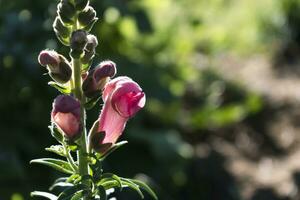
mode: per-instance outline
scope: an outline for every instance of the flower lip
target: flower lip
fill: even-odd
[[[115,110],[122,116],[128,118],[133,117],[140,109],[144,107],[145,103],[145,93],[143,92],[138,92],[132,91],[119,96],[113,97],[112,100],[112,105]]]

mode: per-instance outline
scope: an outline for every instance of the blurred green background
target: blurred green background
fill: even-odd
[[[131,77],[141,85],[147,96],[147,103],[145,109],[129,122],[122,138],[128,140],[129,144],[119,150],[104,163],[104,169],[126,177],[136,177],[146,181],[153,187],[161,200],[295,200],[300,199],[300,138],[299,134],[300,124],[300,64],[300,0],[139,0],[93,0],[92,4],[97,12],[100,19],[92,31],[100,40],[93,66],[104,59],[110,59],[117,63],[118,75],[126,75]],[[52,102],[58,92],[46,85],[50,78],[45,74],[46,70],[37,64],[38,53],[45,48],[55,49],[59,52],[67,55],[69,49],[59,44],[51,27],[55,16],[57,0],[0,0],[0,200],[27,200],[31,190],[48,190],[49,185],[60,175],[49,169],[42,166],[29,165],[29,161],[34,158],[50,156],[43,148],[55,143],[48,130]],[[140,199],[137,195],[129,190],[121,193],[116,192],[117,199]],[[99,116],[100,105],[88,112],[88,126]]]

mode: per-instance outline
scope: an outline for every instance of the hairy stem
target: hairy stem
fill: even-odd
[[[81,63],[79,59],[72,59],[73,70],[74,90],[74,94],[76,98],[80,101],[81,105],[81,119],[82,132],[80,140],[80,145],[78,153],[79,170],[79,174],[82,176],[90,174],[89,173],[89,171],[87,157],[87,145],[86,126],[86,114],[84,106],[86,100],[83,94],[81,87],[82,83],[81,72]]]

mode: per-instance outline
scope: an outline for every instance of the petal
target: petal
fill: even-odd
[[[113,79],[105,85],[102,96],[104,102],[106,101],[109,96],[109,94],[110,96],[115,89],[117,84],[124,82],[132,81],[129,77],[123,76],[121,76]]]
[[[76,135],[79,131],[79,122],[75,116],[71,113],[62,113],[58,112],[54,117],[53,119],[56,124],[62,129],[67,136],[71,138],[72,137]]]
[[[125,127],[126,123],[128,119],[122,116],[116,111],[113,108],[110,102],[105,102],[103,109],[100,115],[99,125],[98,132],[102,132],[104,131],[106,135],[102,143],[115,143],[122,133]]]
[[[114,102],[113,100],[112,103],[113,106],[119,113],[121,115],[128,118],[134,116],[140,109],[144,107],[145,103],[145,94],[142,92],[128,92],[123,95],[118,97],[119,98],[114,98]]]

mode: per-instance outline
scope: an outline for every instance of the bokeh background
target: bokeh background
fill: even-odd
[[[154,188],[161,200],[296,200],[300,198],[300,45],[300,0],[108,0],[93,0],[92,4],[97,11],[100,19],[92,32],[100,38],[94,65],[105,59],[110,59],[116,62],[118,67],[118,75],[129,75],[141,85],[147,96],[147,103],[145,109],[129,122],[122,139],[128,140],[130,144],[124,146],[107,159],[104,165],[105,170],[114,172],[125,177],[136,177],[146,181]],[[42,166],[34,165],[30,166],[29,161],[34,158],[51,156],[43,149],[55,143],[47,128],[50,117],[51,104],[58,92],[46,85],[50,78],[45,74],[46,70],[37,64],[38,51],[48,48],[67,54],[68,49],[57,42],[51,27],[55,15],[57,0],[0,0],[0,200],[27,200],[31,190],[48,190],[48,186],[60,175],[52,170]],[[133,191],[117,193],[117,199],[140,199]],[[92,124],[99,114],[100,105],[88,112],[88,125]]]

